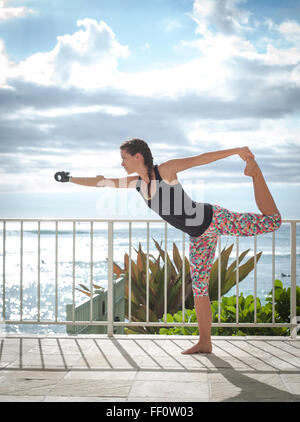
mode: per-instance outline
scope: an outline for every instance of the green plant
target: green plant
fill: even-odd
[[[253,295],[246,296],[245,298],[242,293],[238,298],[238,306],[236,296],[227,297],[223,297],[221,302],[220,323],[236,323],[236,310],[238,307],[238,319],[239,323],[250,323],[254,322],[255,306],[255,299]],[[287,328],[283,327],[212,327],[212,335],[287,335]],[[256,321],[259,323],[272,323],[272,306],[268,302],[266,305],[262,305],[260,299],[256,297]],[[212,306],[213,322],[218,322],[219,313],[218,312],[218,301],[213,301]],[[275,310],[274,316],[276,323],[279,315]]]
[[[275,310],[278,314],[278,322],[283,322],[281,323],[289,322],[290,308],[290,288],[283,288],[283,283],[279,280],[275,280],[274,283],[275,289],[274,293],[275,297]],[[296,286],[296,315],[300,315],[300,287]],[[272,303],[272,296],[269,296],[266,300],[267,302]]]
[[[280,335],[284,336],[289,335],[290,331],[288,327],[212,327],[212,335]],[[283,283],[279,280],[275,280],[274,284],[275,288],[274,319],[276,323],[289,322],[290,306],[290,288],[283,288]],[[255,300],[253,294],[246,297],[241,294],[238,299],[239,323],[252,323],[254,320],[255,306]],[[222,297],[220,304],[220,323],[236,323],[236,307],[237,303],[235,295],[228,297]],[[256,297],[256,317],[257,323],[272,323],[273,316],[272,305],[272,291],[270,291],[266,299],[266,304],[262,305],[260,299]],[[170,328],[160,328],[160,334],[175,335],[185,334],[194,335],[198,335],[198,327],[172,327]],[[212,322],[216,323],[219,319],[219,308],[217,300],[211,303],[212,315]],[[193,322],[197,321],[195,310],[186,309],[185,318],[185,322]],[[168,322],[182,322],[182,310],[173,315],[168,315]],[[297,315],[300,315],[300,287],[296,286],[297,299]]]
[[[160,328],[159,333],[159,334],[174,335],[198,335],[198,328],[196,327],[172,327],[168,328]],[[197,318],[196,314],[195,309],[185,309],[184,320],[185,323],[197,323]],[[176,313],[172,315],[168,313],[167,316],[167,322],[170,323],[181,323],[183,322],[182,317],[182,312],[181,310]]]

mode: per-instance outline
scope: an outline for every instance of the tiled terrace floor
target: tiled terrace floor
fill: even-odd
[[[182,355],[181,351],[190,346],[196,341],[195,337],[169,336],[116,335],[112,338],[102,335],[83,336],[52,335],[48,336],[28,335],[0,335],[0,401],[92,401],[125,402],[142,401],[164,402],[174,401],[178,402],[255,401],[300,401],[300,339],[295,340],[285,337],[213,337],[213,354]]]

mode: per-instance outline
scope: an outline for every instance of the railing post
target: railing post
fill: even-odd
[[[24,320],[23,319],[23,221],[21,221],[20,232],[20,321]]]
[[[165,223],[165,258],[164,277],[164,322],[167,322],[167,269],[168,265],[167,256],[167,223]]]
[[[184,324],[185,320],[185,234],[186,233],[182,232],[182,321]]]
[[[3,318],[3,322],[5,322],[6,317],[5,313],[6,315],[6,280],[6,221],[3,221],[3,276],[2,299],[3,303],[2,306]]]
[[[131,267],[132,262],[132,258],[131,254],[132,248],[132,224],[133,223],[129,222],[129,270],[128,289],[128,321],[131,322],[131,310],[132,290],[132,265]]]
[[[218,239],[218,254],[219,258],[218,263],[218,323],[222,322],[221,321],[221,263],[221,236],[219,236]]]
[[[113,335],[113,222],[109,220],[108,225],[108,280],[107,303],[107,335],[110,337],[114,336]]]
[[[291,330],[290,332],[293,339],[297,338],[297,322],[296,299],[296,222],[292,221],[290,226],[291,230],[291,277],[290,300],[290,318]]]
[[[239,321],[239,238],[240,237],[236,236],[236,322],[238,325]]]
[[[146,322],[149,322],[149,238],[150,226],[148,221],[147,223],[147,251],[146,270]]]

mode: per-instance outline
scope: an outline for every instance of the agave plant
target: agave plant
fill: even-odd
[[[236,266],[237,260],[234,260],[231,265],[227,269],[228,261],[229,257],[232,251],[233,244],[226,249],[224,248],[221,253],[221,289],[220,296],[224,295],[236,284],[237,274],[236,275],[237,270]],[[209,285],[209,292],[210,302],[218,300],[218,280],[219,258],[217,258],[214,263],[211,270]],[[238,280],[240,282],[246,278],[249,273],[253,270],[254,266],[254,257],[251,257],[247,262],[240,266],[240,262],[245,258],[250,249],[248,249],[241,253],[238,259]],[[256,263],[260,259],[262,252],[258,252],[256,256]]]
[[[168,253],[165,261],[165,252],[158,243],[153,239],[155,245],[159,252],[157,259],[151,254],[149,254],[149,321],[157,323],[164,314],[165,269],[167,270],[167,308],[168,312],[173,312],[170,310],[177,310],[181,308],[182,300],[182,288],[183,262],[177,247],[173,242],[173,264]],[[143,251],[139,242],[139,249],[135,250],[137,254],[137,258],[136,263],[131,259],[131,319],[133,322],[146,321],[146,294],[147,282],[146,278],[147,266],[147,255]],[[129,257],[127,252],[124,257],[124,267],[123,269],[114,262],[114,273],[119,277],[125,278],[125,317],[129,317],[128,307],[129,287]],[[188,260],[185,256],[185,307],[193,307],[192,283],[190,273],[190,265]],[[155,333],[157,329],[150,327],[135,327],[126,331],[129,333]],[[159,264],[162,258],[163,265]]]

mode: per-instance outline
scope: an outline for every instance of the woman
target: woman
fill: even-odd
[[[260,169],[248,147],[236,148],[206,153],[186,158],[170,160],[154,166],[151,152],[146,142],[140,139],[133,139],[123,143],[120,148],[122,164],[128,175],[137,174],[123,178],[110,179],[103,176],[97,176],[93,178],[86,178],[70,177],[69,173],[61,172],[54,175],[57,181],[74,183],[86,186],[125,188],[135,188],[142,196],[148,206],[156,212],[166,221],[173,226],[189,234],[189,243],[190,265],[194,300],[199,330],[199,341],[194,346],[183,352],[183,354],[208,353],[212,352],[211,333],[212,318],[210,302],[208,294],[209,279],[219,235],[252,236],[277,230],[281,224],[281,217]],[[207,164],[235,154],[239,155],[246,163],[244,174],[252,178],[256,202],[261,214],[232,212],[217,205],[197,203],[190,198],[183,189],[177,178],[177,173],[193,167]]]

